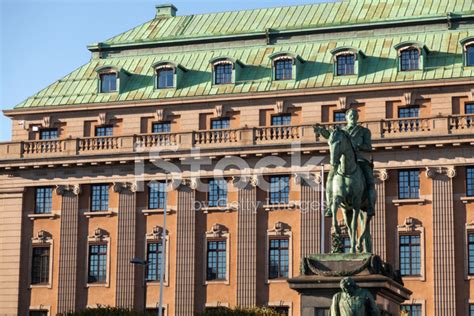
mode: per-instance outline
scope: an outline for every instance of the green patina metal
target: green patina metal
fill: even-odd
[[[131,44],[135,45],[114,53],[106,54],[101,58],[96,58],[19,104],[15,108],[26,108],[164,99],[200,97],[317,88],[408,82],[439,79],[468,78],[474,76],[474,67],[463,67],[463,48],[459,41],[474,36],[472,23],[456,29],[442,27],[425,29],[415,26],[397,32],[381,29],[375,30],[376,25],[400,21],[446,18],[446,12],[456,12],[455,16],[474,15],[474,2],[470,0],[435,1],[431,0],[373,0],[369,1],[351,0],[349,1],[267,9],[172,17],[160,17],[97,45],[104,52],[114,45]],[[139,46],[149,42],[170,42],[175,44],[182,40],[207,37],[216,43],[221,37],[257,33],[282,34],[286,31],[325,28],[335,30],[342,25],[366,25],[372,25],[373,29],[358,33],[338,33],[332,37],[328,35],[294,39],[287,39],[266,45],[262,42],[244,43],[230,47],[226,44],[191,46],[152,50],[138,50]],[[396,45],[407,41],[424,43],[429,51],[421,71],[399,72]],[[299,65],[296,80],[272,81],[271,55],[279,52],[289,52],[299,55],[304,62]],[[217,86],[212,84],[212,66],[208,61],[220,56],[227,56],[242,63],[238,77],[232,85]],[[335,76],[331,51],[339,47],[353,47],[361,52],[357,76]],[[170,61],[183,67],[188,71],[179,77],[176,89],[155,90],[154,69],[150,66],[161,61]],[[122,69],[128,73],[126,82],[117,93],[100,94],[97,88],[97,68],[107,65]]]

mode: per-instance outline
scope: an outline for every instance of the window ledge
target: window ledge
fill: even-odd
[[[298,208],[298,205],[295,203],[280,203],[278,204],[267,204],[263,205],[264,210],[267,211],[281,210],[290,209],[294,209]]]
[[[395,206],[398,206],[408,204],[414,204],[423,205],[427,202],[426,201],[425,199],[393,199],[392,202]]]
[[[59,216],[55,213],[45,213],[43,214],[29,214],[27,215],[29,219],[33,221],[37,219],[54,219]]]
[[[109,287],[109,284],[105,283],[87,283],[86,286],[87,288],[92,287]]]
[[[147,281],[147,286],[160,286],[160,281]],[[166,280],[164,280],[163,285],[166,287],[170,286],[169,285],[168,281]]]
[[[87,218],[94,217],[98,217],[102,216],[109,217],[113,216],[116,213],[110,210],[108,211],[90,211],[84,212],[84,214]]]
[[[236,206],[226,205],[224,206],[205,206],[200,209],[204,212],[202,213],[219,212],[230,212],[236,210]]]
[[[228,285],[230,284],[228,280],[212,280],[210,281],[205,281],[205,285],[214,285],[212,284],[219,285]]]
[[[474,203],[474,196],[464,196],[466,197],[461,197],[460,200],[465,204],[470,203]]]
[[[146,216],[152,215],[155,214],[164,214],[164,209],[143,209],[141,212]],[[174,210],[170,208],[167,208],[166,214],[171,214]]]
[[[465,278],[466,281],[469,281],[474,280],[474,275],[466,275]]]
[[[51,284],[30,284],[30,289],[37,288],[52,288]]]
[[[272,284],[287,283],[287,280],[290,278],[282,278],[278,279],[269,279],[267,280],[267,284]]]
[[[402,280],[405,281],[425,281],[425,277],[421,275],[419,276],[402,276]]]

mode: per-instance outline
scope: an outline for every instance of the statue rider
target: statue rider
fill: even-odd
[[[375,186],[375,182],[373,174],[373,164],[365,157],[364,152],[372,152],[371,137],[371,133],[369,129],[358,124],[359,115],[356,109],[350,108],[352,109],[347,110],[345,117],[346,117],[347,125],[343,128],[351,137],[352,144],[355,151],[358,163],[366,179],[368,200],[367,213],[368,216],[373,216],[375,212],[375,201],[376,197]],[[332,183],[334,174],[337,169],[337,166],[331,166],[326,185],[326,196],[327,208],[325,212],[325,216],[332,216],[331,208],[332,198]],[[316,134],[319,134],[328,139],[330,135],[331,131],[320,125],[316,125],[314,128]]]
[[[358,287],[355,281],[349,277],[345,277],[340,282],[341,291],[333,296],[330,312],[330,316],[380,316],[381,313],[372,295],[369,290]]]

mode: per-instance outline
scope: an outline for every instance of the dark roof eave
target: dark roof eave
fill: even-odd
[[[143,48],[165,46],[173,46],[191,44],[235,40],[257,38],[265,38],[269,36],[286,35],[301,35],[334,32],[339,32],[349,30],[353,31],[379,28],[383,28],[407,26],[421,25],[425,24],[448,23],[474,20],[474,13],[470,13],[463,15],[459,14],[447,16],[442,16],[419,18],[419,17],[406,20],[383,21],[379,22],[355,24],[349,24],[324,27],[319,27],[281,30],[270,29],[259,32],[237,34],[217,36],[209,36],[163,40],[157,40],[142,42],[137,42],[110,44],[104,42],[88,45],[87,48],[92,52],[106,51],[111,50],[129,48]]]

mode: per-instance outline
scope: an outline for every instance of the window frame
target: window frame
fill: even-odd
[[[108,184],[91,184],[90,187],[90,212],[106,212],[110,210],[110,185]],[[100,205],[101,206],[97,209],[94,208],[94,188],[97,187],[101,187],[99,200]],[[104,193],[102,190],[106,187],[107,189],[105,192],[107,192],[107,199],[106,203],[107,203],[107,208],[105,209],[102,207],[105,205],[103,201],[102,202],[103,194]]]
[[[232,61],[226,60],[221,60],[223,61],[218,61],[214,63],[213,63],[212,67],[213,71],[213,85],[225,85],[232,84],[236,81],[234,80],[235,72],[234,74],[235,69],[235,65]],[[220,70],[222,67],[223,71]]]
[[[208,184],[207,201],[208,207],[227,207],[228,203],[228,184],[226,179],[222,178],[213,178],[208,180]],[[216,199],[210,199],[215,195]]]
[[[108,125],[99,125],[94,127],[94,137],[112,137],[113,135],[114,130],[114,126],[110,124]],[[103,129],[104,130],[104,134],[106,135],[98,135],[99,133],[97,132]],[[109,134],[111,135],[108,135]]]
[[[30,288],[52,288],[54,275],[53,273],[54,251],[54,242],[52,237],[50,233],[45,231],[39,231],[36,235],[36,237],[32,238],[29,247],[29,259],[28,266],[30,270],[28,274],[28,283]],[[42,283],[33,283],[32,277],[33,269],[33,249],[37,247],[49,247],[49,255],[48,282]],[[42,308],[34,308],[37,309],[44,309]]]
[[[333,123],[339,123],[346,122],[346,111],[334,111],[333,114]],[[344,119],[342,120],[337,119],[338,114],[339,115],[342,115]]]
[[[290,193],[291,189],[290,184],[291,184],[291,180],[289,175],[271,175],[269,178],[268,202],[269,205],[286,205],[290,203]],[[286,186],[282,187],[281,183],[281,179],[287,179],[283,182],[286,182]],[[278,191],[275,190],[275,184],[278,184]],[[274,183],[273,180],[279,178],[280,180]],[[286,189],[283,192],[282,189]]]
[[[59,129],[57,128],[43,128],[39,130],[39,139],[42,140],[55,140],[59,139]],[[51,132],[55,132],[55,137],[53,137],[49,136],[45,138],[43,137],[43,133],[46,133],[44,132],[51,134]]]
[[[156,122],[152,122],[151,131],[151,133],[155,134],[166,133],[171,133],[171,121],[160,121]],[[155,131],[155,126],[160,126],[162,127],[156,129],[161,130],[163,131]]]
[[[205,278],[206,282],[210,283],[217,282],[224,282],[228,281],[228,268],[229,264],[228,259],[228,243],[226,238],[219,238],[216,237],[212,238],[206,238],[206,252],[205,261],[206,259],[205,270],[206,271]],[[216,269],[217,267],[216,278],[209,279],[209,256],[210,252],[216,252]],[[224,277],[220,279],[219,274],[223,275],[221,274],[219,263],[219,253],[221,253],[224,252],[224,257],[226,261],[225,261],[223,269],[224,269]],[[216,243],[217,248],[210,250],[209,245],[211,243]],[[223,243],[225,246],[225,250],[219,249],[219,243]]]
[[[99,92],[102,93],[114,93],[118,92],[119,82],[119,77],[118,72],[114,71],[106,71],[108,72],[103,72],[99,73]],[[114,76],[115,80],[115,89],[111,89],[111,87],[108,88],[111,90],[104,91],[104,78],[102,78],[106,76]],[[114,80],[110,81],[111,82]]]
[[[289,56],[280,56],[282,57],[275,58],[273,61],[273,80],[276,81],[284,81],[295,80],[295,69],[294,64],[295,66],[295,60],[293,57]],[[279,64],[283,64],[284,65],[282,69],[279,69]],[[289,65],[291,67],[285,67]]]
[[[283,114],[279,114],[271,115],[270,124],[270,126],[291,126],[292,117],[291,113],[281,113]],[[274,119],[278,119],[282,122],[275,122]],[[289,121],[286,125],[285,121],[287,120]]]
[[[172,89],[176,87],[176,67],[173,66],[169,64],[159,66],[155,67],[155,89],[159,90]],[[160,86],[160,81],[161,83],[160,76],[161,72],[171,72],[171,85],[168,85],[169,75],[166,78],[166,85],[164,86]]]
[[[419,313],[419,314],[415,316],[423,316],[423,312],[424,308],[423,309],[423,304],[415,302],[412,302],[408,303],[404,303],[400,305],[400,311],[403,311],[403,307],[408,307],[409,305],[410,309],[411,309],[415,306],[420,308]],[[412,316],[412,310],[408,311],[409,316]]]
[[[402,170],[398,170],[398,179],[397,177],[398,183],[398,199],[403,200],[421,199],[420,198],[420,170],[418,169],[404,169]],[[408,178],[407,177],[408,187],[408,191],[407,196],[402,195],[401,188],[401,174],[407,172]],[[412,172],[417,172],[417,177],[418,187],[417,185],[418,190],[416,194],[412,195],[410,188],[410,183],[411,185],[412,177],[411,179]]]
[[[269,281],[280,280],[288,280],[290,273],[290,239],[285,236],[272,236],[269,237],[267,257],[268,263],[268,269],[267,278]],[[271,276],[271,270],[270,266],[272,254],[272,250],[278,251],[278,269],[277,276]],[[287,261],[287,267],[288,271],[286,277],[282,273],[282,251],[286,251],[287,253]],[[271,247],[273,241],[278,241],[278,247]],[[282,241],[286,241],[287,245],[286,247],[281,245]]]
[[[466,174],[466,197],[474,197],[474,166],[466,166],[466,170],[465,168]]]
[[[219,118],[212,118],[210,121],[210,130],[223,130],[230,129],[230,123],[231,119],[228,117],[221,117]],[[218,127],[213,127],[215,122],[220,122],[217,124],[221,126]],[[227,125],[227,127],[222,127],[223,125]],[[222,123],[227,122],[224,124]]]
[[[169,282],[170,258],[170,238],[169,233],[167,230],[165,239],[163,244],[163,228],[160,226],[155,226],[151,233],[146,234],[145,238],[144,253],[148,256],[148,243],[161,243],[165,248],[164,254],[165,262],[165,267],[163,285],[165,286],[169,286]],[[160,286],[159,278],[159,274],[157,274],[158,280],[156,281],[147,281],[148,286]]]
[[[53,191],[54,191],[52,187],[46,187],[48,186],[44,187],[35,187],[35,206],[33,212],[35,214],[52,214],[53,200]],[[45,196],[47,192],[43,193],[43,197],[44,201],[42,201],[42,208],[45,208],[45,211],[39,211],[38,208],[38,195],[40,190],[46,190],[50,191],[50,195]],[[47,197],[49,199],[50,197],[50,202],[46,201]]]
[[[356,53],[348,51],[344,51],[344,52],[339,53],[334,56],[335,62],[335,73],[337,77],[353,76],[357,74],[357,57]],[[346,61],[349,56],[353,57],[352,58],[352,63],[350,67],[347,67],[348,63],[345,63],[344,72],[342,72],[340,61],[340,59],[345,59]],[[352,70],[351,72],[347,72],[347,68]]]
[[[87,286],[108,286],[109,282],[109,277],[110,267],[109,263],[110,257],[110,241],[103,240],[103,241],[88,242],[87,247],[87,265],[86,278]],[[105,278],[102,282],[101,280],[97,281],[91,281],[91,247],[96,246],[106,246],[105,261]],[[97,267],[100,272],[100,259]],[[103,253],[101,254],[98,255],[103,255]]]
[[[52,253],[52,245],[49,243],[41,243],[37,244],[33,244],[31,248],[31,254],[30,277],[30,287],[48,287],[52,284],[51,280],[52,276],[51,272],[51,267],[53,258],[51,257]],[[36,269],[34,268],[35,264],[35,249],[47,249],[47,256],[46,269],[41,265],[40,269],[39,274],[41,274],[47,270],[47,277],[46,275],[47,280],[43,280],[44,277],[40,277],[39,281],[34,280],[34,273]]]
[[[151,283],[160,282],[160,276],[162,267],[163,259],[167,260],[164,256],[164,247],[163,242],[160,238],[156,240],[147,240],[146,245],[146,262],[147,262],[145,274],[145,279],[147,283]],[[153,279],[150,278],[150,270],[151,265],[150,260],[150,254],[152,253],[156,255],[156,263],[153,268],[155,271],[155,278]],[[156,249],[154,252],[150,252],[150,245],[156,245]],[[165,263],[165,271],[166,269],[166,261]]]
[[[420,234],[414,233],[410,234],[406,233],[404,234],[399,234],[398,239],[398,247],[399,265],[400,273],[402,277],[416,277],[418,278],[422,276],[422,239]],[[408,246],[410,255],[408,264],[409,266],[409,274],[404,274],[402,268],[402,259],[401,254],[402,254],[401,250],[402,246]],[[412,268],[413,270],[413,265],[416,265],[412,257],[412,248],[418,246],[419,248],[419,261],[420,259],[418,273],[419,274],[413,273]],[[402,244],[401,241],[402,237],[409,237],[409,243]],[[418,237],[418,244],[412,242],[412,237]]]
[[[152,181],[148,183],[148,187],[147,204],[149,210],[163,210],[166,202],[166,182],[164,181]],[[152,193],[154,193],[155,191],[157,195],[156,199],[157,201],[157,205],[156,207],[152,207],[151,200],[152,202]],[[158,190],[154,191],[152,187],[156,185],[157,187],[158,185]]]

